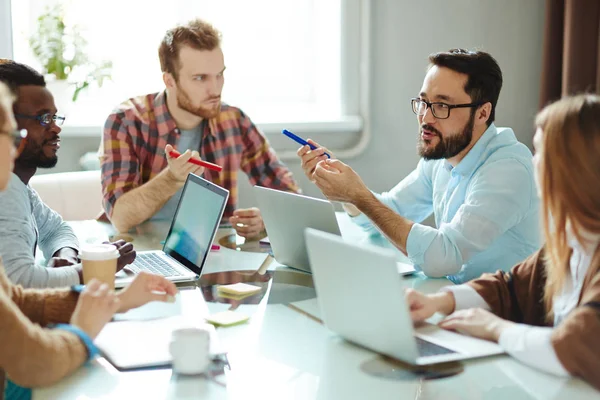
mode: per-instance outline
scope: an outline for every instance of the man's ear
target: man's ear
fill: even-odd
[[[489,101],[479,107],[476,112],[475,117],[475,125],[485,125],[489,119],[491,114],[492,109],[492,105]]]
[[[164,72],[163,75],[163,81],[166,87],[170,89],[175,87],[176,85],[176,81],[174,77],[171,73],[167,72]]]

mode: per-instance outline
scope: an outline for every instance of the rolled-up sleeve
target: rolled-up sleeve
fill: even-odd
[[[391,190],[380,194],[374,193],[377,199],[401,216],[415,222],[421,222],[433,213],[433,191],[431,177],[431,164],[421,159],[416,169]],[[352,221],[368,233],[378,233],[377,228],[368,217],[362,214],[352,218]]]
[[[141,177],[138,157],[135,150],[132,138],[128,131],[124,112],[116,112],[108,116],[104,126],[102,149],[100,154],[101,164],[103,203],[104,208],[109,217],[111,216],[117,199],[125,193],[141,185]]]
[[[535,192],[529,171],[526,166],[513,159],[504,159],[487,164],[478,171],[469,184],[465,200],[449,223],[442,223],[438,229],[414,223],[407,240],[407,251],[409,259],[427,275],[433,277],[441,277],[458,273],[464,264],[476,254],[485,250],[501,235],[524,218],[535,199]]]

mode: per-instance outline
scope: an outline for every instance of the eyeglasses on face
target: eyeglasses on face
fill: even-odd
[[[483,103],[474,103],[458,104],[452,105],[441,102],[429,102],[419,98],[412,98],[411,101],[412,109],[415,114],[420,116],[424,115],[428,107],[430,109],[434,117],[438,119],[445,119],[449,118],[450,114],[450,110],[456,108],[468,108],[479,107]]]
[[[49,125],[54,122],[58,126],[62,126],[65,120],[65,117],[54,114],[48,113],[43,114],[35,116],[33,115],[15,114],[16,119],[17,118],[37,120],[40,124],[40,125],[45,127]]]

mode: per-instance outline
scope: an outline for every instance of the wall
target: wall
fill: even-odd
[[[544,9],[544,0],[435,0],[423,1],[401,0],[372,0],[371,71],[371,129],[373,137],[368,149],[359,157],[347,161],[363,178],[371,189],[381,191],[391,187],[414,168],[418,159],[415,151],[417,128],[416,119],[410,108],[409,99],[417,94],[421,86],[429,53],[456,47],[475,48],[489,52],[496,58],[503,71],[504,81],[496,115],[497,125],[512,127],[521,141],[531,147],[533,118],[538,108],[538,104]],[[59,162],[53,172],[77,169],[77,161],[82,152],[98,149],[97,139],[64,137]],[[319,191],[305,179],[296,160],[286,160],[298,178],[306,194],[319,197]],[[253,203],[248,184],[242,182],[240,192],[242,206]]]

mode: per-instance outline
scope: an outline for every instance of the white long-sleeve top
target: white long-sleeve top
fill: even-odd
[[[523,324],[518,324],[503,331],[499,339],[499,345],[509,354],[525,364],[540,370],[559,376],[569,376],[568,372],[559,361],[551,342],[552,327],[539,327]],[[598,244],[598,237],[591,239],[590,243],[584,247],[574,239],[569,242],[573,251],[570,261],[570,273],[566,277],[562,291],[553,298],[554,327],[559,325],[570,312],[577,306],[585,277],[591,262],[594,251]],[[455,310],[474,308],[482,308],[490,311],[490,305],[471,287],[466,285],[450,286],[441,290],[453,292],[455,300]]]

